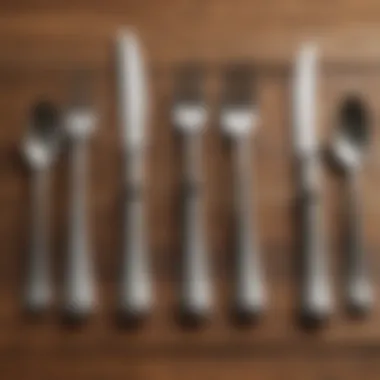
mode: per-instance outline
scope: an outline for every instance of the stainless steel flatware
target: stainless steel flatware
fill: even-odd
[[[118,34],[117,45],[119,104],[119,115],[125,159],[126,208],[124,258],[122,272],[120,302],[121,310],[127,317],[140,318],[146,316],[151,310],[153,302],[152,282],[148,251],[149,247],[146,220],[146,202],[145,198],[146,178],[145,161],[148,142],[147,126],[149,119],[149,104],[146,69],[144,62],[142,48],[136,34],[129,30],[123,30]]]
[[[294,149],[297,160],[299,172],[302,220],[303,256],[303,270],[302,311],[305,317],[319,322],[325,319],[332,313],[332,296],[330,286],[330,277],[328,273],[328,262],[322,218],[318,146],[316,130],[317,124],[317,86],[319,53],[316,45],[306,44],[300,50],[295,61],[293,90],[294,136]]]
[[[41,312],[46,310],[51,302],[53,293],[52,288],[50,269],[49,240],[49,193],[50,173],[51,167],[57,156],[61,140],[60,121],[60,116],[56,106],[49,102],[40,102],[33,108],[30,122],[26,137],[23,142],[23,152],[32,172],[32,182],[31,233],[30,250],[28,270],[26,284],[25,301],[27,309],[33,312]]]
[[[237,267],[235,300],[237,312],[246,318],[256,317],[264,311],[266,304],[266,294],[264,286],[264,277],[260,254],[260,245],[258,239],[258,232],[255,225],[252,207],[253,180],[252,163],[252,135],[257,132],[259,121],[259,112],[254,93],[254,82],[251,70],[245,67],[236,66],[227,73],[224,104],[221,113],[221,126],[223,131],[232,141],[233,158],[235,171],[234,190],[235,209],[237,224],[236,228],[237,244]]]
[[[91,93],[88,73],[79,73],[75,81],[73,98],[65,116],[65,130],[70,142],[69,149],[71,164],[71,173],[70,188],[71,200],[69,214],[69,225],[67,270],[65,276],[65,289],[64,308],[69,317],[84,318],[94,311],[96,300],[94,269],[92,258],[92,248],[90,242],[88,227],[87,198],[87,188],[89,157],[89,148],[88,143],[95,130],[97,118],[94,108],[90,101]]]
[[[201,70],[196,69],[185,70],[180,80],[179,89],[172,113],[173,124],[182,138],[184,153],[184,237],[181,297],[181,307],[183,314],[198,321],[209,316],[212,306],[212,295],[207,243],[206,238],[203,191],[204,187],[204,182],[202,162],[202,143],[207,121],[207,110],[203,95]]]
[[[359,172],[362,166],[366,151],[368,147],[370,139],[370,122],[368,112],[363,102],[359,97],[352,95],[344,99],[339,115],[338,125],[334,132],[332,147],[332,152],[337,162],[344,172],[347,184],[347,203],[345,208],[348,212],[347,219],[347,228],[345,236],[347,265],[346,301],[349,309],[357,313],[364,314],[371,309],[373,302],[373,290],[370,283],[368,264],[364,248],[362,232],[360,198]]]

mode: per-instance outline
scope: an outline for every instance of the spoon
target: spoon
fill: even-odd
[[[333,140],[332,152],[338,164],[344,172],[347,183],[347,208],[348,212],[346,245],[347,253],[347,269],[346,298],[348,309],[356,313],[365,314],[371,309],[373,301],[373,297],[368,270],[368,266],[363,245],[362,227],[360,219],[361,216],[359,200],[360,189],[359,182],[359,170],[361,169],[367,146],[368,146],[370,133],[370,125],[367,111],[363,103],[358,96],[349,96],[344,101],[341,108],[339,118],[339,124]]]
[[[38,103],[33,107],[29,127],[22,148],[24,156],[32,172],[31,201],[31,235],[29,263],[27,271],[26,289],[25,296],[25,303],[28,310],[34,312],[41,312],[47,309],[50,304],[52,297],[52,290],[49,270],[48,213],[49,176],[50,169],[57,155],[61,136],[59,126],[59,116],[58,111],[54,104],[46,101]]]

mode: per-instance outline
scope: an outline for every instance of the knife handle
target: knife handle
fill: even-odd
[[[265,310],[266,298],[264,285],[263,272],[260,261],[260,255],[257,231],[255,227],[252,212],[252,186],[251,145],[249,139],[244,138],[236,143],[235,150],[236,179],[235,182],[235,201],[237,216],[237,241],[238,245],[237,258],[237,270],[236,303],[237,311],[245,317],[254,317],[258,316]]]
[[[202,194],[201,167],[201,137],[197,136],[191,136],[186,138],[185,146],[186,176],[184,195],[184,239],[183,262],[183,275],[181,301],[182,311],[185,315],[198,320],[204,319],[209,315],[212,305],[212,300],[210,276],[208,266],[206,241],[205,236],[204,214]]]
[[[85,318],[92,312],[95,306],[96,300],[93,268],[90,253],[86,207],[87,202],[86,191],[87,169],[87,142],[83,140],[73,142],[71,154],[72,156],[71,168],[72,172],[71,186],[71,203],[69,227],[68,258],[68,264],[66,276],[66,295],[64,308],[69,317],[78,318]]]
[[[122,314],[129,318],[138,319],[145,317],[151,310],[153,300],[151,278],[148,260],[148,250],[146,230],[145,207],[145,203],[140,188],[131,186],[128,192],[125,204],[124,262],[122,268],[121,286],[120,305]]]
[[[356,173],[351,173],[349,176],[347,207],[348,213],[346,242],[347,256],[347,286],[346,293],[347,305],[354,313],[365,314],[371,309],[373,302],[373,293],[370,281],[368,264],[366,260],[363,241],[359,199],[358,177]]]
[[[46,310],[50,304],[52,297],[52,286],[49,271],[48,240],[48,202],[49,174],[48,169],[34,171],[32,181],[32,198],[31,196],[32,206],[31,243],[28,269],[26,285],[25,302],[27,310],[36,313],[42,312]]]
[[[319,194],[311,191],[306,191],[302,199],[302,203],[304,258],[304,278],[302,308],[303,316],[313,321],[321,322],[328,318],[332,311],[332,297],[330,287],[330,280],[327,270],[327,259],[325,250],[324,237],[322,231],[321,208]]]

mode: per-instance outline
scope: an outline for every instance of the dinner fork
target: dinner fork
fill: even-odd
[[[208,316],[212,305],[212,296],[204,221],[203,196],[202,151],[202,142],[207,120],[207,109],[202,97],[202,90],[201,86],[202,76],[200,70],[189,70],[182,78],[180,89],[181,93],[175,103],[172,116],[174,125],[183,137],[184,149],[184,182],[185,186],[184,199],[184,240],[181,305],[184,314],[198,320]]]
[[[237,253],[235,303],[238,314],[244,317],[256,317],[262,313],[265,308],[266,298],[263,280],[264,276],[260,258],[260,250],[257,231],[252,213],[252,185],[253,180],[251,146],[251,137],[257,130],[259,122],[259,111],[252,92],[253,79],[252,74],[246,67],[234,67],[226,75],[226,89],[224,105],[221,111],[221,127],[226,136],[230,138],[232,142],[234,169],[234,202],[237,224],[236,228],[237,238]]]
[[[71,176],[71,206],[70,210],[67,272],[65,281],[65,311],[70,317],[81,318],[85,317],[92,312],[96,301],[93,267],[91,259],[91,250],[89,242],[86,208],[87,201],[86,192],[86,184],[88,160],[88,141],[96,127],[97,116],[92,106],[88,101],[88,76],[81,72],[76,79],[74,98],[72,104],[67,110],[65,126],[67,135],[70,140]]]

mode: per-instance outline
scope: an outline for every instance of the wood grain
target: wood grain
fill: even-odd
[[[297,230],[293,221],[295,195],[289,102],[291,62],[299,43],[310,38],[320,43],[324,53],[321,83],[320,124],[321,147],[326,147],[335,118],[336,108],[342,96],[349,91],[359,92],[367,99],[374,121],[373,142],[362,178],[366,243],[371,256],[376,291],[380,288],[379,233],[380,203],[378,199],[380,152],[380,52],[379,37],[380,3],[374,0],[305,1],[191,0],[96,0],[90,1],[2,0],[0,7],[0,203],[2,210],[0,221],[0,354],[0,372],[5,378],[74,379],[188,379],[196,377],[204,379],[256,378],[267,379],[378,379],[380,372],[378,357],[380,353],[379,303],[366,321],[354,321],[347,316],[341,303],[342,254],[339,238],[340,231],[342,179],[326,164],[323,171],[325,212],[338,310],[327,327],[312,334],[296,325],[297,287],[294,268]],[[90,210],[101,300],[99,313],[81,328],[71,328],[61,322],[58,297],[54,310],[40,321],[28,320],[21,311],[22,268],[27,247],[29,184],[28,173],[20,157],[19,149],[31,105],[43,96],[65,106],[73,72],[79,68],[94,70],[96,103],[102,119],[93,145]],[[115,102],[114,38],[121,25],[132,26],[138,30],[147,50],[154,104],[149,153],[149,224],[158,300],[154,313],[143,329],[124,330],[115,323],[115,296],[121,247],[120,203],[123,195],[120,136],[117,124]],[[205,141],[204,165],[207,176],[207,211],[208,231],[218,297],[217,308],[210,324],[198,330],[187,331],[175,319],[178,283],[177,272],[181,244],[179,222],[181,153],[170,122],[170,111],[177,69],[193,61],[205,65],[207,97],[212,113]],[[256,205],[270,293],[270,307],[267,315],[258,325],[242,329],[232,324],[229,314],[229,296],[231,289],[230,263],[234,253],[232,242],[231,164],[229,151],[219,131],[218,112],[225,71],[229,65],[249,61],[257,70],[261,126],[252,144],[254,155]],[[54,174],[53,232],[56,287],[59,295],[65,252],[67,209],[67,156],[63,154]]]

